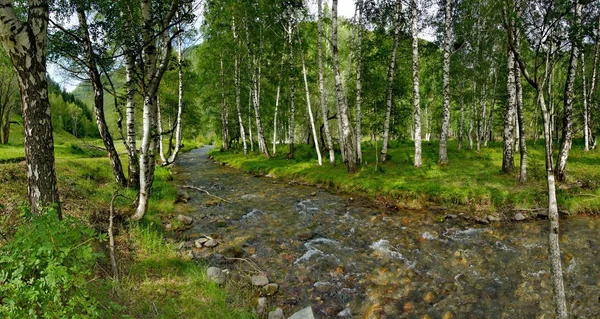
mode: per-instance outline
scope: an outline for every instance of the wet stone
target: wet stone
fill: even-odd
[[[501,221],[501,218],[499,216],[495,215],[488,215],[487,218],[488,221],[491,222],[497,222]]]
[[[526,218],[522,213],[518,213],[514,215],[513,219],[516,221],[522,221],[526,219]]]
[[[224,283],[225,281],[225,276],[224,271],[217,267],[211,267],[207,269],[207,278],[211,281],[219,285]]]
[[[276,310],[269,312],[268,317],[268,319],[285,319],[283,312],[284,311],[280,308],[276,308]]]
[[[269,283],[263,287],[263,291],[265,295],[270,296],[274,295],[278,290],[279,289],[279,285],[275,283]]]
[[[178,215],[177,215],[176,219],[185,225],[191,225],[193,223],[193,219],[192,217],[181,214],[180,214]]]
[[[212,248],[217,246],[218,244],[217,240],[213,239],[209,239],[208,241],[204,243],[204,247]]]
[[[262,275],[255,275],[251,277],[251,282],[253,286],[259,286],[261,287],[266,285],[269,284],[269,280],[266,276]]]
[[[315,319],[312,308],[313,307],[309,306],[295,313],[287,319]]]
[[[267,302],[267,298],[263,297],[260,297],[255,300],[256,308],[256,312],[259,316],[263,315],[266,311]]]
[[[209,241],[209,239],[205,237],[203,237],[194,241],[194,246],[198,248],[202,248],[203,247],[205,243]]]

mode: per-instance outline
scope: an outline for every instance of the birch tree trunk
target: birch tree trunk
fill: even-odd
[[[314,142],[315,150],[317,154],[318,162],[321,167],[322,164],[322,158],[320,149],[318,139],[316,132],[316,128],[311,106],[309,86],[308,84],[306,67],[305,62],[304,55],[302,55],[302,60],[303,74],[306,94],[307,112],[308,110],[310,124],[312,131],[313,138]]]
[[[440,165],[448,165],[447,144],[449,132],[450,116],[450,54],[452,38],[452,19],[451,15],[452,5],[452,0],[445,0],[445,22],[444,26],[445,30],[443,56],[443,104],[442,127],[439,148],[439,157],[438,161]]]
[[[460,117],[459,122],[458,143],[458,150],[461,150],[464,138],[465,115],[464,104],[464,90],[465,86],[464,83],[464,79],[462,79],[461,84],[461,92],[463,92],[460,96]]]
[[[162,117],[160,103],[160,98],[161,97],[157,96],[156,104],[157,110],[157,118],[158,140],[158,149],[159,155],[161,159],[161,166],[165,166],[168,165],[168,161],[166,156],[165,155],[163,141],[164,141],[163,134],[162,121]]]
[[[513,51],[509,49],[507,63],[507,91],[508,95],[507,104],[504,115],[503,144],[503,150],[502,171],[505,173],[511,173],[514,169],[514,138],[513,134],[514,128],[513,126],[516,108],[516,78],[514,73],[515,69],[515,60]]]
[[[180,34],[177,38],[178,54],[178,66],[177,64],[178,72],[178,108],[176,120],[175,125],[175,143],[174,150],[168,160],[169,165],[175,161],[182,146],[182,120],[184,85],[183,68],[182,39]],[[182,32],[181,28],[178,28],[178,32]],[[229,137],[229,134],[226,135]]]
[[[337,0],[333,0],[332,7],[332,37],[331,41],[332,49],[333,66],[337,101],[340,112],[339,114],[342,127],[342,135],[344,143],[343,151],[349,173],[353,174],[357,172],[356,163],[356,155],[354,145],[352,142],[352,129],[348,114],[348,108],[342,90],[342,84],[340,71],[338,54],[337,31],[337,6],[338,2]]]
[[[589,96],[588,107],[592,110],[594,103],[594,96],[596,96],[596,92],[598,75],[598,62],[600,58],[600,14],[598,17],[595,44],[595,52],[593,62],[593,67],[590,91],[588,95]],[[588,134],[589,138],[589,148],[595,147],[594,137],[592,133],[591,122],[591,112],[592,111],[588,112],[587,125],[589,132]]]
[[[581,52],[582,74],[583,100],[583,119],[584,147],[584,151],[589,151],[589,115],[588,100],[587,84],[586,73],[585,56],[585,52],[583,51]]]
[[[270,155],[265,138],[260,113],[260,80],[261,68],[260,61],[256,61],[257,58],[255,56],[255,63],[257,69],[255,73],[253,82],[255,86],[253,97],[253,102],[255,114],[256,123],[257,127],[257,135],[259,150],[264,154],[267,159],[270,158]]]
[[[414,116],[414,142],[415,146],[414,163],[414,167],[420,168],[422,164],[421,155],[422,152],[421,147],[421,136],[420,101],[419,78],[419,64],[418,41],[418,8],[416,0],[411,0],[412,40],[413,75],[413,94]],[[462,140],[462,132],[459,132],[460,136]],[[464,118],[461,119],[461,130],[462,128],[462,122]],[[462,103],[461,105],[461,116],[462,114]]]
[[[290,71],[289,79],[290,85],[290,109],[289,132],[289,147],[288,158],[292,159],[294,156],[295,129],[295,83],[294,78],[295,70],[294,63],[293,30],[291,20],[288,26],[288,28],[289,59],[290,59],[289,63]]]
[[[241,101],[240,94],[241,96],[240,75],[240,59],[239,55],[236,50],[234,61],[234,74],[235,98],[236,108],[238,119],[240,131],[240,136],[242,140],[244,154],[247,154],[247,145],[246,138],[241,109]],[[238,35],[236,31],[235,20],[232,20],[232,31],[235,43],[239,47]]]
[[[555,171],[556,178],[560,182],[564,181],[566,177],[566,169],[567,161],[572,142],[573,108],[574,84],[578,66],[580,39],[580,32],[578,31],[581,24],[582,5],[578,0],[572,1],[575,8],[575,15],[574,19],[571,43],[572,43],[571,52],[564,92],[564,99],[563,122],[562,133],[557,161]]]
[[[223,64],[223,59],[221,56],[220,63],[220,67],[221,101],[221,126],[222,150],[228,150],[229,146],[228,139],[229,141],[228,126],[228,118],[226,100],[225,89],[224,68]]]
[[[281,80],[279,80],[278,83],[276,93],[275,109],[274,113],[273,134],[273,151],[272,155],[276,155],[277,134],[277,121],[279,104],[280,98],[281,84]],[[281,75],[283,67],[284,58],[282,57],[281,65],[281,69],[279,73],[278,79],[281,79]]]
[[[104,88],[99,70],[96,61],[96,57],[94,54],[85,12],[81,4],[78,4],[76,9],[80,30],[80,34],[85,53],[85,58],[88,76],[92,84],[94,92],[94,107],[96,120],[100,137],[108,153],[114,178],[120,187],[124,187],[128,184],[124,174],[122,165],[115,147],[113,139],[106,123],[104,112]]]
[[[141,0],[140,4],[144,26],[141,32],[144,43],[142,58],[144,67],[143,74],[140,85],[143,98],[143,132],[140,156],[140,186],[138,200],[138,206],[135,213],[131,218],[135,220],[141,220],[147,212],[154,177],[156,149],[158,143],[157,124],[157,100],[158,88],[168,65],[172,50],[171,39],[168,32],[172,20],[179,6],[179,0],[172,0],[169,10],[159,24],[161,31],[157,36],[155,32],[156,18],[151,0]],[[162,50],[159,55],[157,42],[160,38]]]
[[[515,89],[516,99],[517,121],[519,136],[520,168],[520,181],[523,185],[527,180],[527,156],[526,133],[524,120],[523,99],[521,76],[517,64],[515,64]]]
[[[135,103],[134,99],[135,91],[134,75],[135,71],[135,56],[128,47],[128,52],[125,57],[126,83],[125,83],[127,99],[126,104],[126,123],[127,131],[126,146],[128,154],[128,186],[139,189],[139,164],[138,151],[136,145],[135,116]]]
[[[13,1],[0,0],[0,41],[8,54],[17,72],[21,98],[21,103],[25,136],[25,151],[28,181],[28,199],[33,213],[40,213],[42,208],[54,204],[60,218],[62,217],[56,178],[53,135],[48,92],[46,65],[47,30],[49,15],[48,1],[36,0],[28,0],[28,22],[23,22],[18,18],[12,5]]]
[[[381,154],[381,161],[384,162],[386,161],[389,139],[390,122],[393,100],[393,82],[396,64],[396,56],[399,39],[400,25],[401,0],[395,0],[394,21],[394,34],[393,36],[394,40],[392,52],[390,58],[389,66],[387,76],[386,103],[386,112],[384,124],[383,139]]]
[[[325,134],[327,145],[329,152],[329,159],[331,164],[334,165],[335,163],[335,153],[328,121],[328,109],[327,105],[324,78],[323,53],[323,17],[322,0],[317,0],[318,10],[318,37],[317,41],[318,53],[319,75],[319,86],[321,110],[323,122],[323,127]]]
[[[568,315],[563,278],[560,249],[559,226],[559,218],[556,194],[556,185],[553,168],[552,157],[553,152],[552,147],[552,139],[551,114],[549,108],[546,104],[544,96],[544,85],[547,85],[548,80],[551,76],[552,61],[551,61],[553,50],[548,50],[546,54],[545,65],[544,71],[541,79],[537,79],[538,73],[538,67],[537,62],[540,57],[535,56],[536,66],[535,74],[536,78],[532,77],[527,70],[524,61],[520,57],[513,38],[515,34],[513,30],[515,22],[511,21],[507,24],[510,50],[513,51],[515,62],[518,63],[521,73],[536,91],[537,101],[541,108],[544,128],[545,148],[545,160],[547,176],[548,196],[548,207],[550,227],[549,232],[549,257],[551,265],[551,271],[556,317],[560,319],[567,319]],[[505,17],[510,16],[505,11]]]
[[[362,49],[363,27],[363,0],[357,0],[357,7],[358,15],[357,26],[358,28],[357,35],[356,80],[356,116],[355,121],[356,129],[356,146],[357,160],[358,164],[362,164],[363,160],[362,155]],[[334,154],[331,150],[330,154]]]

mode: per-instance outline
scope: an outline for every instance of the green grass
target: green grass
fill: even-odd
[[[399,207],[424,208],[433,205],[441,205],[468,210],[472,212],[506,210],[517,208],[527,209],[547,206],[543,141],[538,141],[537,145],[528,144],[528,182],[522,185],[518,180],[518,166],[512,174],[501,174],[502,142],[496,142],[478,152],[466,149],[458,151],[456,141],[450,141],[448,150],[449,166],[437,165],[438,151],[438,142],[423,142],[423,163],[421,169],[413,168],[414,147],[412,142],[392,142],[388,154],[388,162],[376,164],[375,146],[363,142],[363,153],[364,163],[356,174],[349,176],[338,152],[336,165],[332,168],[325,153],[323,166],[318,166],[315,150],[307,145],[297,145],[295,159],[290,160],[286,157],[288,149],[285,145],[278,146],[277,153],[270,161],[259,154],[245,155],[238,151],[221,152],[218,148],[210,152],[216,160],[248,172],[267,174],[280,178],[297,180],[308,183],[326,186],[338,190],[394,200]],[[573,213],[592,213],[600,210],[600,159],[598,150],[583,152],[579,143],[575,140],[568,164],[568,179],[558,190],[559,206]],[[577,180],[584,181],[584,188],[568,187]],[[518,154],[515,159],[517,167],[520,159]]]
[[[177,252],[176,247],[166,241],[162,221],[175,214],[177,190],[170,182],[173,178],[167,168],[157,167],[149,210],[143,222],[126,224],[127,216],[133,213],[132,203],[136,196],[136,191],[131,189],[119,190],[126,198],[118,198],[116,205],[119,223],[116,237],[120,279],[117,283],[109,277],[110,270],[105,243],[94,244],[104,256],[100,259],[90,293],[103,302],[102,318],[255,318],[246,308],[248,300],[238,300],[229,289],[216,286],[205,278],[206,266],[195,262]],[[64,215],[74,216],[98,232],[106,232],[110,199],[118,187],[114,181],[108,158],[104,152],[95,149],[103,144],[98,140],[79,140],[67,133],[55,133],[56,170]],[[7,159],[6,164],[0,164],[0,233],[10,240],[18,227],[27,227],[19,209],[26,206],[27,192],[27,182],[22,143],[12,142],[6,146],[0,146],[0,160]],[[191,141],[185,141],[187,150],[197,146]],[[128,157],[122,154],[121,160],[126,170]],[[123,143],[116,141],[119,152],[124,152]],[[7,242],[0,236],[0,247]]]

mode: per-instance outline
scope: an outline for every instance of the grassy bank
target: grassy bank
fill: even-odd
[[[457,150],[457,141],[450,141],[448,150],[449,166],[437,166],[438,142],[423,142],[423,166],[419,170],[413,167],[414,146],[412,142],[393,142],[389,150],[388,159],[385,163],[376,163],[376,146],[368,143],[363,143],[363,154],[364,162],[357,174],[348,175],[338,152],[336,165],[331,167],[325,152],[322,166],[318,166],[314,149],[307,145],[297,145],[295,160],[287,159],[288,148],[284,145],[278,146],[276,155],[268,160],[258,154],[245,155],[238,150],[224,152],[216,148],[210,153],[216,160],[248,172],[266,174],[279,178],[323,186],[337,190],[366,195],[405,208],[421,209],[440,205],[476,213],[547,207],[547,203],[543,141],[528,144],[528,182],[522,185],[518,180],[518,167],[513,174],[501,174],[502,143],[494,143],[478,152],[473,150]],[[557,189],[560,208],[574,214],[597,213],[600,209],[600,159],[598,150],[583,153],[581,145],[576,142],[570,154],[568,165],[568,180]],[[514,163],[519,164],[518,154]]]
[[[136,193],[132,190],[119,191],[127,198],[118,198],[115,204],[117,211],[116,243],[119,280],[114,280],[108,256],[106,236],[111,196],[118,188],[113,179],[108,159],[105,154],[94,147],[102,144],[98,141],[81,141],[65,133],[55,134],[56,167],[63,212],[68,218],[49,229],[43,226],[48,222],[29,214],[26,205],[27,191],[25,163],[19,160],[23,157],[23,145],[16,143],[0,147],[0,158],[6,161],[0,166],[0,281],[0,298],[0,317],[36,317],[36,313],[48,318],[64,318],[72,313],[81,318],[253,318],[252,314],[241,308],[245,306],[234,302],[229,292],[205,279],[206,267],[179,253],[173,240],[164,239],[172,235],[164,232],[161,222],[176,213],[177,190],[169,182],[172,178],[168,169],[157,167],[148,216],[140,223],[129,223],[126,217],[133,213],[132,203]],[[30,240],[48,244],[47,253],[40,255],[41,248],[28,250],[16,258],[7,250],[18,242],[26,242]],[[21,276],[16,274],[21,264],[33,271]],[[26,280],[29,291],[20,291],[19,280]],[[46,304],[63,305],[52,311]],[[186,141],[186,149],[194,147],[192,141]],[[55,229],[64,229],[64,235],[57,235]],[[8,278],[12,279],[16,284],[9,287]],[[55,272],[60,279],[59,285],[55,281]],[[78,249],[90,247],[90,251]],[[121,157],[126,165],[126,156]],[[45,266],[38,270],[40,263]]]

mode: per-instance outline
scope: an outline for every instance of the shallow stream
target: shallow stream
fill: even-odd
[[[280,291],[270,299],[270,304],[283,307],[286,315],[311,304],[317,318],[553,318],[552,292],[547,254],[547,220],[481,225],[458,218],[436,223],[436,213],[421,211],[387,212],[368,200],[332,193],[315,187],[279,182],[267,177],[259,177],[214,163],[207,155],[208,147],[182,154],[177,162],[175,184],[199,187],[229,202],[224,202],[199,191],[185,188],[192,198],[185,206],[195,221],[192,228],[185,232],[190,239],[202,233],[217,236],[220,243],[217,252],[242,256],[252,261],[274,282],[280,284]],[[561,220],[563,263],[569,306],[573,318],[600,318],[600,218],[578,217]]]

